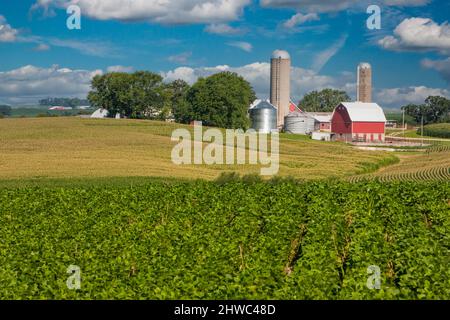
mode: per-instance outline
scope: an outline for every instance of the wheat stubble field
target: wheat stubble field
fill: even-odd
[[[171,141],[171,133],[178,128],[192,129],[188,126],[154,121],[120,120],[102,120],[72,118],[0,119],[0,180],[4,181],[34,179],[79,179],[141,177],[157,177],[187,179],[200,178],[210,180],[217,178],[224,171],[236,172],[243,175],[259,173],[261,166],[249,165],[215,165],[211,166],[201,165],[174,165],[171,160],[171,152],[176,143]],[[281,135],[280,144],[280,175],[293,177],[306,180],[345,177],[364,172],[372,168],[395,162],[395,156],[384,152],[362,151],[340,143],[328,143],[309,140],[300,137]]]

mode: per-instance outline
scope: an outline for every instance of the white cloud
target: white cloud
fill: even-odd
[[[8,24],[5,17],[1,15],[0,16],[0,42],[13,42],[17,40],[17,37],[19,32]]]
[[[315,13],[301,14],[303,13],[297,13],[288,20],[283,24],[284,27],[290,29],[296,27],[297,25],[305,23],[309,21],[315,21],[320,20],[319,16]]]
[[[227,45],[235,47],[247,52],[251,52],[253,49],[253,45],[247,42],[239,41],[237,42],[233,42],[227,43]]]
[[[440,73],[443,78],[450,84],[450,56],[449,58],[442,60],[434,60],[426,59],[422,60],[422,65],[426,68],[433,69]]]
[[[317,13],[328,12],[336,12],[356,7],[359,8],[367,8],[367,5],[379,3],[380,5],[408,7],[413,6],[422,6],[427,4],[432,0],[380,0],[376,1],[372,0],[260,0],[260,4],[264,7],[285,8],[292,8],[302,12],[313,12]]]
[[[17,104],[30,103],[35,103],[40,99],[50,96],[67,97],[77,97],[84,98],[90,90],[90,81],[95,75],[103,74],[103,70],[74,70],[67,68],[61,68],[55,65],[49,68],[42,68],[29,65],[10,71],[0,72],[0,102],[5,103]],[[224,71],[236,72],[250,82],[259,98],[265,99],[269,98],[270,80],[270,63],[264,62],[257,62],[247,65],[235,67],[224,65],[212,67],[200,67],[196,68],[182,67],[161,73],[165,81],[169,82],[178,79],[182,79],[192,84],[200,77],[205,77]],[[291,97],[296,102],[300,100],[305,93],[326,88],[344,90],[352,97],[356,96],[355,72],[344,72],[336,76],[323,75],[313,70],[296,67],[291,68]],[[375,101],[384,107],[398,107],[410,103],[422,103],[429,95],[438,95],[450,97],[450,90],[423,86],[402,88],[385,88],[377,89],[374,93]],[[131,67],[117,66],[111,66],[106,71],[131,71]]]
[[[130,66],[114,65],[116,66],[111,66],[107,68],[107,72],[120,72],[129,73],[134,71],[134,68]]]
[[[240,75],[250,82],[259,98],[264,99],[269,98],[270,80],[270,63],[263,63],[257,62],[247,65],[238,67],[222,66],[193,68],[181,67],[171,71],[160,73],[166,81],[173,81],[177,79],[183,79],[192,85],[200,77],[206,77],[216,73],[227,71],[234,72]],[[327,88],[331,88],[346,91],[354,100],[356,92],[356,76],[354,72],[344,72],[335,77],[320,74],[313,70],[296,67],[292,67],[291,74],[291,97],[297,103],[305,94],[314,90],[319,90]],[[375,102],[386,108],[396,108],[411,103],[422,103],[429,95],[438,95],[450,97],[450,90],[439,88],[431,88],[424,86],[412,86],[403,88],[381,88],[374,91]]]
[[[96,41],[90,40],[81,41],[68,39],[61,39],[55,38],[43,39],[39,38],[41,43],[43,41],[48,43],[53,46],[68,48],[75,50],[85,55],[101,57],[117,57],[117,50],[114,46],[109,43],[100,41]]]
[[[247,32],[246,31],[246,30],[241,28],[233,27],[227,24],[221,23],[217,24],[214,24],[208,25],[205,29],[206,32],[213,34],[225,35],[229,36],[236,35],[241,35]]]
[[[51,11],[51,7],[64,8],[71,4],[77,4],[81,9],[83,14],[95,19],[102,20],[143,21],[165,24],[215,23],[220,23],[237,20],[242,13],[244,7],[250,4],[252,0],[136,0],[132,1],[128,0],[38,0],[32,9],[42,8],[47,12]]]
[[[46,51],[50,50],[50,46],[40,43],[42,44],[38,44],[35,48],[33,48],[34,51],[43,52],[41,51]]]
[[[175,55],[169,56],[167,60],[171,62],[177,63],[180,64],[187,64],[188,62],[188,61],[192,55],[192,52],[185,52]]]
[[[432,1],[430,0],[384,0],[384,4],[390,6],[411,6],[409,7],[418,6],[422,6],[426,5]]]
[[[171,71],[161,73],[167,83],[179,79],[184,80],[192,85],[199,77],[206,77],[219,72],[227,71],[234,72],[240,75],[250,82],[259,98],[265,99],[269,97],[270,81],[270,63],[265,63],[258,62],[238,67],[223,66],[191,68],[185,67],[181,67]],[[296,67],[293,66],[291,76],[292,98],[297,102],[304,94],[313,90],[318,90],[326,88],[333,88],[345,90],[350,94],[354,96],[355,88],[354,80],[355,76],[351,73],[344,73],[335,78],[328,76],[319,74],[315,71]]]
[[[173,70],[166,72],[162,72],[161,74],[166,82],[171,82],[180,79],[185,81],[191,85],[195,83],[196,81],[200,76],[195,70],[189,67],[180,67]]]
[[[302,11],[311,12],[332,12],[344,10],[360,1],[358,0],[261,0],[260,2],[262,6],[266,7],[285,8],[294,8]]]
[[[440,25],[428,18],[410,18],[402,21],[394,30],[394,35],[387,36],[378,41],[379,45],[385,49],[397,51],[437,51],[443,53],[450,52],[450,26],[446,21]]]
[[[313,64],[312,69],[318,72],[327,64],[329,60],[337,54],[342,48],[345,44],[347,40],[348,36],[348,34],[341,36],[337,41],[328,48],[325,50],[319,53],[315,58]]]
[[[431,88],[424,86],[410,86],[412,87],[382,89],[376,92],[375,96],[378,102],[382,105],[393,106],[400,107],[407,104],[419,104],[424,102],[427,97],[432,96],[440,96],[449,97],[450,93],[447,89],[435,88]]]
[[[42,68],[30,65],[28,65],[17,69],[0,73],[0,100],[10,103],[35,103],[40,99],[44,97],[53,96],[62,97],[66,96],[85,97],[90,88],[90,82],[93,77],[98,74],[102,74],[102,70],[74,70],[66,68],[61,68],[56,65],[49,68]]]
[[[20,34],[18,30],[11,27],[6,21],[4,16],[0,15],[0,42],[15,42],[37,44],[33,49],[35,51],[48,51],[51,45],[52,46],[68,48],[76,50],[85,55],[104,57],[113,57],[117,56],[117,49],[109,43],[99,41],[89,40],[79,41],[71,39],[47,38],[31,35],[24,36]]]

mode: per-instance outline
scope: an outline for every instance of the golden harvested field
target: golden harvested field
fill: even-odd
[[[171,152],[176,143],[170,140],[173,129],[190,126],[153,121],[101,119],[85,119],[71,117],[67,118],[46,118],[0,119],[0,180],[11,180],[61,178],[150,177],[197,178],[214,179],[225,171],[233,171],[243,174],[259,173],[260,167],[252,165],[216,165],[212,166],[202,165],[174,165],[171,160]],[[281,135],[280,144],[280,175],[309,180],[321,178],[350,176],[396,160],[395,156],[384,152],[362,151],[340,143],[330,143],[308,140],[304,137]]]

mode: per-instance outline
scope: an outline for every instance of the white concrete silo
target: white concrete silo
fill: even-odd
[[[277,50],[273,52],[271,60],[271,79],[270,100],[271,104],[277,107],[277,124],[279,128],[283,127],[285,116],[289,113],[290,97],[290,83],[291,61],[289,53],[282,50]]]
[[[358,64],[357,75],[357,101],[361,102],[370,103],[372,102],[372,68],[370,64],[366,62]]]

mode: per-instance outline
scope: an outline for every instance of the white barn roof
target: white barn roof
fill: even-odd
[[[338,106],[344,106],[349,114],[351,121],[356,122],[385,122],[387,121],[383,110],[378,104],[374,103],[352,102],[343,102]]]

